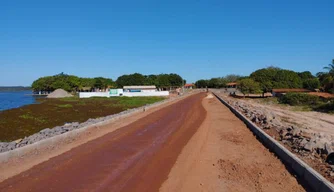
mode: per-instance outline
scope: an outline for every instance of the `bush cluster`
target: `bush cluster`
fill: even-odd
[[[315,105],[319,104],[320,101],[318,96],[312,95],[310,95],[306,93],[287,93],[287,94],[279,98],[279,102],[285,104],[294,105],[292,106],[303,105]]]

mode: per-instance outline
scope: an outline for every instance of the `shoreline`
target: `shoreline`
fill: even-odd
[[[36,143],[12,150],[4,153],[0,153],[0,169],[4,171],[0,176],[0,182],[8,178],[27,170],[36,165],[61,154],[87,142],[100,137],[132,123],[162,108],[170,105],[200,92],[192,92],[185,95],[162,101],[145,107],[145,111],[143,111],[143,107],[138,108],[130,113],[123,113],[118,116],[102,122],[97,123],[59,135],[40,141]]]

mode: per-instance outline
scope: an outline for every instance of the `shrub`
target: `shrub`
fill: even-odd
[[[310,95],[305,93],[287,93],[286,95],[282,96],[279,100],[280,104],[281,103],[292,105],[294,106],[297,105],[315,105],[319,103],[319,97],[314,95]]]

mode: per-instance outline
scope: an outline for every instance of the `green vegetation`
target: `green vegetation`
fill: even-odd
[[[261,93],[262,92],[260,86],[260,84],[259,83],[254,81],[254,80],[250,78],[246,78],[239,81],[239,88],[242,93],[245,94]]]
[[[227,83],[234,82],[236,82],[244,77],[238,75],[230,74],[232,75],[228,75],[224,77],[222,77],[212,78],[207,80],[203,79],[196,81],[195,85],[196,85],[197,88],[207,88],[205,87],[212,88],[221,88],[226,87]]]
[[[70,92],[74,92],[78,91],[82,89],[89,88],[87,89],[98,88],[103,89],[108,87],[115,87],[115,83],[110,79],[101,77],[93,78],[81,78],[73,75],[69,75],[62,73],[58,74],[58,75],[42,77],[36,80],[32,83],[32,89],[35,91],[52,91],[59,88],[63,89]]]
[[[138,73],[134,73],[134,74],[120,76],[116,81],[117,87],[122,88],[123,86],[136,85],[154,85],[159,88],[168,87],[178,87],[182,86],[185,82],[180,75],[171,73],[171,74],[150,75],[143,75]]]
[[[318,96],[310,95],[306,93],[287,93],[287,94],[279,98],[279,102],[284,104],[288,104],[294,106],[311,105],[318,105],[320,101],[320,100]]]
[[[323,68],[328,71],[326,72],[321,72],[317,73],[317,77],[318,77],[321,83],[322,89],[330,93],[334,93],[334,59],[333,59],[331,64],[327,64],[329,65]]]
[[[10,141],[31,135],[43,129],[62,125],[68,122],[82,122],[86,121],[90,118],[96,118],[114,114],[129,109],[134,108],[164,100],[162,97],[124,97],[102,98],[101,97],[80,99],[76,97],[71,98],[53,99],[39,99],[40,104],[27,105],[22,107],[3,111],[0,111],[0,141]]]
[[[267,92],[273,90],[271,89],[286,88],[298,88],[315,89],[320,87],[320,83],[317,78],[312,75],[311,72],[307,71],[299,73],[289,70],[282,69],[275,67],[267,67],[269,68],[260,69],[252,73],[251,72],[250,78],[259,83],[261,87],[262,91]]]
[[[61,105],[57,105],[57,107],[64,108],[70,108],[74,107],[70,104],[59,104]]]
[[[37,92],[38,91],[52,91],[59,88],[63,89],[70,92],[76,92],[82,90],[89,91],[95,88],[101,89],[105,89],[109,87],[114,88],[118,87],[121,88],[128,85],[154,85],[159,88],[175,86],[178,87],[182,86],[185,82],[182,77],[176,74],[170,73],[172,74],[148,75],[144,75],[137,73],[132,74],[128,75],[123,75],[118,78],[115,83],[112,79],[100,77],[92,78],[83,78],[72,75],[68,75],[63,73],[58,74],[58,75],[42,77],[36,80],[32,84],[32,89]]]

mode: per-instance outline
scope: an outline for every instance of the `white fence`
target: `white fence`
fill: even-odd
[[[83,98],[96,97],[109,97],[109,92],[80,92],[79,94],[79,98]]]
[[[154,92],[123,92],[123,96],[132,97],[150,96],[169,96],[169,92],[167,91],[158,91]]]
[[[134,97],[151,96],[169,96],[169,92],[167,91],[157,91],[155,92],[125,92],[119,93],[123,95],[121,96]],[[110,93],[108,92],[80,92],[79,94],[79,98],[99,97],[103,97],[120,96],[118,95],[110,95]]]

